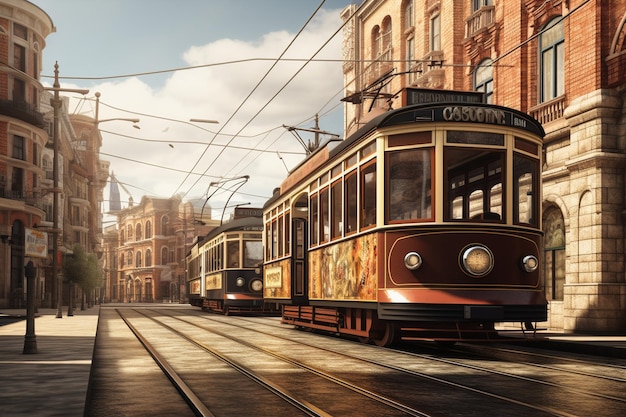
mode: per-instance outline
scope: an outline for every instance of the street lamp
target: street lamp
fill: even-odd
[[[90,90],[82,89],[64,89],[60,88],[59,77],[58,62],[55,62],[54,71],[55,75],[53,87],[44,89],[55,93],[51,101],[54,113],[53,134],[53,227],[52,231],[53,241],[53,257],[52,262],[53,276],[56,280],[57,288],[57,311],[56,318],[62,318],[62,301],[63,283],[61,277],[58,273],[58,241],[60,232],[58,219],[59,211],[58,205],[59,201],[59,193],[63,191],[59,189],[59,168],[58,164],[59,144],[59,126],[60,110],[62,102],[59,96],[59,91],[83,94],[87,94]]]

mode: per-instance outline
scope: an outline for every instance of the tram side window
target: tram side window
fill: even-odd
[[[361,171],[361,192],[362,196],[361,213],[361,227],[367,227],[376,224],[376,163],[365,166]]]
[[[389,222],[427,219],[432,219],[431,193],[432,189],[431,160],[431,148],[424,149],[404,150],[387,153],[387,190],[388,194],[386,197],[388,218]]]
[[[332,238],[337,238],[342,236],[343,228],[343,204],[342,193],[343,185],[342,181],[338,181],[332,184],[331,191],[331,211],[332,219],[331,228]]]
[[[503,217],[503,175],[504,153],[500,151],[490,151],[478,149],[466,149],[447,147],[445,151],[444,163],[447,168],[447,192],[445,216],[447,220],[496,221],[501,221]]]
[[[358,202],[357,195],[357,179],[356,170],[346,177],[345,182],[345,219],[346,229],[345,233],[349,234],[357,231],[357,215],[358,211],[357,202]]]
[[[227,242],[227,246],[226,248],[227,252],[226,257],[227,255],[227,268],[240,268],[240,260],[239,262],[240,255],[239,244],[239,240],[235,241],[231,241]]]
[[[320,224],[320,234],[321,242],[325,242],[329,241],[330,231],[329,206],[329,192],[328,187],[320,192],[319,204]]]
[[[311,246],[317,245],[319,242],[319,221],[318,198],[318,194],[312,194],[310,201],[310,227],[311,229],[310,234]]]
[[[514,156],[513,166],[514,178],[514,189],[513,194],[514,202],[513,207],[514,223],[528,224],[537,226],[538,210],[538,198],[535,198],[536,192],[538,188],[538,160],[525,157],[516,153]]]

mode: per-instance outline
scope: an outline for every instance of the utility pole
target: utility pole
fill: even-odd
[[[59,195],[62,191],[59,187],[59,127],[60,111],[62,104],[59,94],[60,91],[87,94],[90,90],[76,89],[61,89],[58,76],[59,72],[58,62],[55,62],[55,77],[52,89],[46,89],[53,91],[54,95],[51,101],[54,113],[53,130],[53,227],[52,231],[53,243],[53,256],[52,260],[53,280],[56,280],[57,296],[57,311],[56,318],[62,318],[62,299],[63,285],[62,278],[58,270],[59,266],[58,257],[58,241],[60,236],[59,221]]]

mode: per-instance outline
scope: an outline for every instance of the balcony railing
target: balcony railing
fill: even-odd
[[[483,6],[478,10],[473,13],[470,17],[466,19],[466,38],[470,38],[479,31],[484,28],[486,28],[494,22],[495,18],[495,6],[491,5],[492,6]]]
[[[43,129],[45,126],[43,115],[39,112],[29,103],[24,101],[6,100],[0,100],[0,114],[1,114],[18,119]]]
[[[565,107],[565,96],[561,96],[547,102],[542,103],[534,107],[529,110],[530,115],[540,122],[542,124],[548,123],[558,119],[562,118],[564,113]]]

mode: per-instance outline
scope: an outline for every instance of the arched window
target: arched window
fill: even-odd
[[[147,222],[146,220],[145,233],[145,238],[148,239],[152,238],[152,225],[150,220],[148,220]]]
[[[564,24],[561,17],[557,17],[548,23],[539,38],[540,86],[540,102],[545,102],[551,100],[564,94],[565,80],[564,81],[565,71],[564,66],[565,62],[564,55],[565,51],[564,32]]]
[[[161,219],[161,235],[168,235],[169,233],[169,220],[168,216],[163,216]]]
[[[137,251],[136,256],[136,267],[142,267],[142,253],[139,251]]]
[[[493,74],[492,59],[483,59],[478,65],[475,69],[474,74],[474,90],[483,93],[485,98],[486,103],[493,103]]]
[[[166,265],[168,261],[168,251],[167,247],[163,247],[161,250],[161,265]]]
[[[135,240],[138,241],[142,240],[142,227],[141,223],[137,223],[137,224],[135,227]]]
[[[380,28],[377,24],[372,30],[371,43],[372,41],[371,49],[372,59],[377,59],[379,56],[381,52],[381,37]]]
[[[556,207],[550,207],[545,212],[543,217],[544,243],[544,282],[546,298],[549,300],[563,300],[565,279],[565,226],[563,217],[561,211]]]
[[[382,48],[380,52],[384,53],[392,49],[392,22],[390,16],[386,16],[383,20],[382,25],[382,41],[381,46]]]
[[[414,9],[413,4],[413,0],[405,0],[403,6],[404,20],[403,18],[404,24],[404,29],[405,31],[409,29],[414,26],[414,20],[413,11]]]
[[[127,227],[127,238],[130,242],[131,241],[133,236],[132,233],[133,230],[132,225],[128,224]]]
[[[150,249],[147,249],[146,251],[145,262],[145,266],[148,267],[152,266],[152,254]]]

